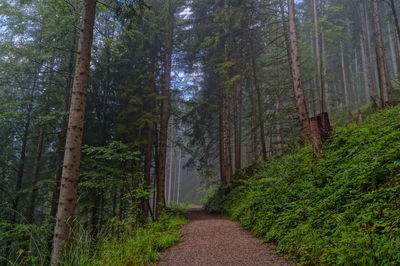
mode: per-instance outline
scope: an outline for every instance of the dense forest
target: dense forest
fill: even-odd
[[[259,234],[273,242],[280,242],[284,229],[265,231],[243,210],[251,209],[264,220],[278,217],[258,214],[256,206],[241,200],[247,197],[243,186],[229,194],[231,187],[238,186],[238,177],[253,176],[264,163],[271,166],[262,172],[269,177],[277,171],[293,178],[282,183],[290,192],[266,191],[263,197],[283,198],[301,194],[310,178],[296,180],[296,175],[313,163],[320,173],[327,169],[338,174],[346,168],[333,160],[351,155],[334,151],[356,132],[332,129],[356,121],[360,123],[372,113],[389,111],[364,122],[367,128],[382,121],[382,127],[370,130],[398,129],[398,112],[393,107],[400,103],[400,1],[394,0],[96,0],[0,0],[0,265],[146,265],[156,260],[157,255],[143,250],[159,251],[176,243],[180,237],[175,228],[185,223],[176,206],[183,203],[196,203],[218,186],[222,186],[208,204],[212,210],[228,213]],[[116,244],[126,236],[138,246],[128,252],[135,259],[107,260],[124,248]],[[333,251],[325,261],[322,254],[316,262],[300,252],[282,248],[306,263],[336,263]],[[394,165],[390,176],[399,176],[399,153],[378,157]],[[399,138],[381,145],[398,147]],[[226,207],[218,201],[231,198]],[[250,186],[263,186],[254,181]],[[398,239],[391,244],[399,246]]]

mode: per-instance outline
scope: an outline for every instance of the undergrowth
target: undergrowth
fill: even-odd
[[[282,158],[269,161],[250,169],[250,174],[240,172],[236,175],[232,186],[220,188],[208,201],[205,207],[208,211],[225,213],[241,223],[244,227],[253,231],[256,236],[263,237],[266,241],[277,243],[280,250],[301,264],[314,265],[326,264],[351,265],[400,265],[400,107],[375,113],[359,124],[355,123],[335,130],[333,138],[324,145],[323,154],[320,159],[314,158],[311,147],[306,147]]]
[[[161,252],[179,242],[181,236],[178,228],[187,223],[187,221],[177,209],[174,209],[165,215],[156,222],[149,223],[144,226],[138,226],[132,229],[132,224],[128,219],[121,221],[110,221],[113,223],[102,237],[96,243],[92,243],[89,239],[83,236],[81,238],[76,237],[68,256],[64,264],[65,265],[153,265],[157,260]]]
[[[74,229],[74,237],[63,264],[67,266],[78,265],[82,266],[89,265],[153,265],[157,260],[161,252],[179,242],[181,236],[178,228],[187,223],[186,219],[183,215],[183,210],[182,206],[175,206],[168,209],[167,213],[156,222],[150,222],[144,225],[138,223],[135,217],[127,218],[122,220],[115,218],[111,219],[103,228],[95,238],[82,224],[77,223]],[[0,249],[0,265],[49,265],[49,258],[48,244],[50,228],[44,226],[24,225],[17,225],[13,227],[9,224],[5,223],[0,223],[0,243],[6,248]],[[2,254],[11,253],[16,254],[8,258]]]

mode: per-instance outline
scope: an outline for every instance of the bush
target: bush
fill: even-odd
[[[253,231],[256,236],[264,237],[268,241],[277,243],[280,251],[284,252],[302,264],[400,265],[400,106],[371,115],[364,122],[336,129],[332,140],[325,144],[322,157],[318,159],[314,157],[310,147],[306,147],[282,158],[269,161],[258,167],[258,171],[249,178],[244,179],[231,188],[220,188],[206,205],[207,210],[222,212],[241,222],[244,227]]]

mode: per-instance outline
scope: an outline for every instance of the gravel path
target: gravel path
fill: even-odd
[[[269,244],[263,244],[261,240],[253,237],[250,233],[241,228],[239,224],[219,215],[211,215],[204,212],[199,206],[189,210],[187,215],[191,222],[182,228],[183,237],[182,242],[168,250],[161,258],[158,265],[165,266],[215,266],[219,265],[234,266],[248,266],[258,265],[262,266],[275,265],[291,265],[293,264],[281,258],[276,254],[274,246]]]

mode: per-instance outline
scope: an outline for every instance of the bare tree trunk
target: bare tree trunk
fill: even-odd
[[[179,196],[180,188],[181,172],[182,155],[182,151],[179,147],[178,164],[178,171],[176,185],[176,204],[179,204]]]
[[[230,128],[229,124],[228,115],[230,109],[229,102],[226,98],[226,91],[222,92],[222,97],[220,105],[220,157],[221,177],[222,183],[230,185],[233,173],[232,172],[232,163],[230,153],[231,155],[231,147]]]
[[[153,156],[153,137],[154,133],[152,129],[150,128],[149,127],[148,138],[146,145],[145,159],[144,168],[144,175],[146,190],[150,191],[151,179],[151,172]],[[143,206],[143,221],[147,220],[150,210],[150,204],[149,199],[144,199]]]
[[[75,71],[72,94],[71,104],[69,118],[62,176],[56,223],[54,231],[53,247],[52,251],[51,260],[51,264],[60,264],[63,260],[63,250],[71,237],[72,230],[77,197],[77,183],[79,178],[81,149],[84,121],[86,98],[89,75],[92,42],[96,8],[96,0],[85,0],[78,49],[78,54]]]
[[[389,5],[391,9],[393,17],[395,23],[394,23],[396,28],[397,34],[397,36],[400,43],[400,29],[399,20],[398,18],[396,9],[394,0],[389,0]]]
[[[250,100],[251,110],[251,130],[250,128],[252,135],[251,133],[252,139],[252,150],[254,157],[254,161],[255,163],[258,159],[258,150],[257,148],[258,146],[256,125],[257,109],[255,102],[255,95],[254,90],[251,90]]]
[[[324,112],[325,110],[325,98],[324,89],[325,91],[322,75],[322,65],[321,54],[319,32],[319,24],[317,8],[317,0],[313,0],[314,21],[315,47],[316,62],[317,70],[317,81],[320,93],[320,112]]]
[[[229,89],[222,83],[222,88],[220,96],[219,123],[220,159],[220,164],[221,180],[223,184],[230,184],[233,174],[232,170],[231,143],[231,128],[229,118],[231,108],[230,95]],[[223,42],[223,47],[224,51],[225,61],[228,61],[228,53],[230,38],[230,34],[228,26],[229,14],[229,5],[227,0],[224,0],[223,3],[224,15],[224,19],[225,25],[223,34],[225,35]]]
[[[378,0],[373,0],[373,13],[375,32],[375,42],[377,54],[377,61],[379,77],[380,88],[381,100],[381,107],[384,107],[389,100],[389,95],[391,86],[389,77],[388,76],[386,59],[385,54],[385,49],[383,41],[380,21],[379,14],[378,4]]]
[[[170,88],[172,65],[173,40],[175,19],[174,16],[175,12],[172,6],[171,0],[169,0],[167,4],[168,4],[168,21],[165,45],[164,64],[163,82],[162,97],[163,95],[162,104],[161,122],[160,129],[159,156],[158,168],[157,189],[157,199],[156,218],[158,219],[164,211],[166,203],[165,200],[165,187],[166,157],[167,149],[168,133],[168,129],[170,113]]]
[[[323,89],[324,108],[327,110],[328,110],[329,106],[328,106],[330,98],[329,97],[329,90],[327,74],[326,52],[325,43],[325,38],[323,32],[321,34],[321,45],[322,69],[323,74],[322,75],[324,91]]]
[[[259,87],[256,69],[256,65],[254,56],[251,57],[252,65],[253,82],[255,93],[256,91],[257,109],[257,113],[258,127],[260,131],[262,157],[265,162],[267,159],[266,137],[265,130],[264,120],[263,116],[263,112],[262,97],[261,90]]]
[[[171,127],[170,130],[170,139],[169,144],[170,142],[169,149],[169,172],[168,177],[166,181],[166,186],[167,188],[167,182],[168,184],[167,204],[171,202],[172,184],[172,180],[173,160],[173,153],[174,149],[172,148],[174,140],[174,128]]]
[[[235,103],[233,107],[234,109],[234,145],[235,153],[234,151],[235,157],[235,169],[240,169],[242,165],[242,149],[241,151],[242,127],[241,113],[242,107],[242,94],[241,87],[240,83],[236,88],[235,93]]]
[[[395,47],[395,41],[393,38],[391,26],[389,21],[388,24],[388,31],[390,50],[392,64],[393,74],[394,77],[398,77],[399,71],[399,63],[397,59]]]
[[[370,95],[370,100],[375,107],[378,103],[378,96],[376,82],[375,74],[376,72],[376,68],[372,67],[374,65],[372,57],[373,57],[373,53],[371,47],[371,37],[370,28],[368,20],[367,4],[365,2],[362,7],[361,16],[362,14],[363,22],[364,33],[366,44],[366,50],[367,60],[369,68],[368,69],[369,74],[370,90],[371,88]]]
[[[359,58],[357,48],[355,48],[354,58],[354,79],[353,77],[354,85],[354,95],[353,95],[358,106],[359,105],[361,104],[361,99],[359,91]]]
[[[301,128],[302,139],[303,143],[308,142],[311,137],[311,133],[310,122],[307,108],[304,95],[303,86],[301,78],[300,65],[300,58],[298,49],[297,38],[297,34],[295,18],[295,9],[294,0],[288,0],[288,7],[289,29],[290,51],[290,57],[292,77],[293,84],[296,101],[296,105],[298,113],[298,116]]]
[[[343,85],[344,99],[345,107],[348,107],[349,105],[349,93],[347,80],[345,64],[343,43],[344,42],[340,41],[340,53],[341,61],[342,77]]]
[[[29,201],[28,205],[26,217],[27,223],[32,224],[33,222],[33,218],[38,189],[36,188],[37,182],[39,178],[40,166],[42,155],[43,146],[44,138],[44,128],[42,127],[41,126],[38,141],[38,145],[37,147],[33,173],[32,178],[32,184],[31,182],[32,190]]]
[[[363,33],[362,36],[360,38],[361,58],[363,70],[363,75],[364,91],[365,97],[364,99],[365,103],[369,102],[370,96],[370,84],[368,79],[369,67],[367,64],[366,53],[364,44],[363,39],[364,41]]]

